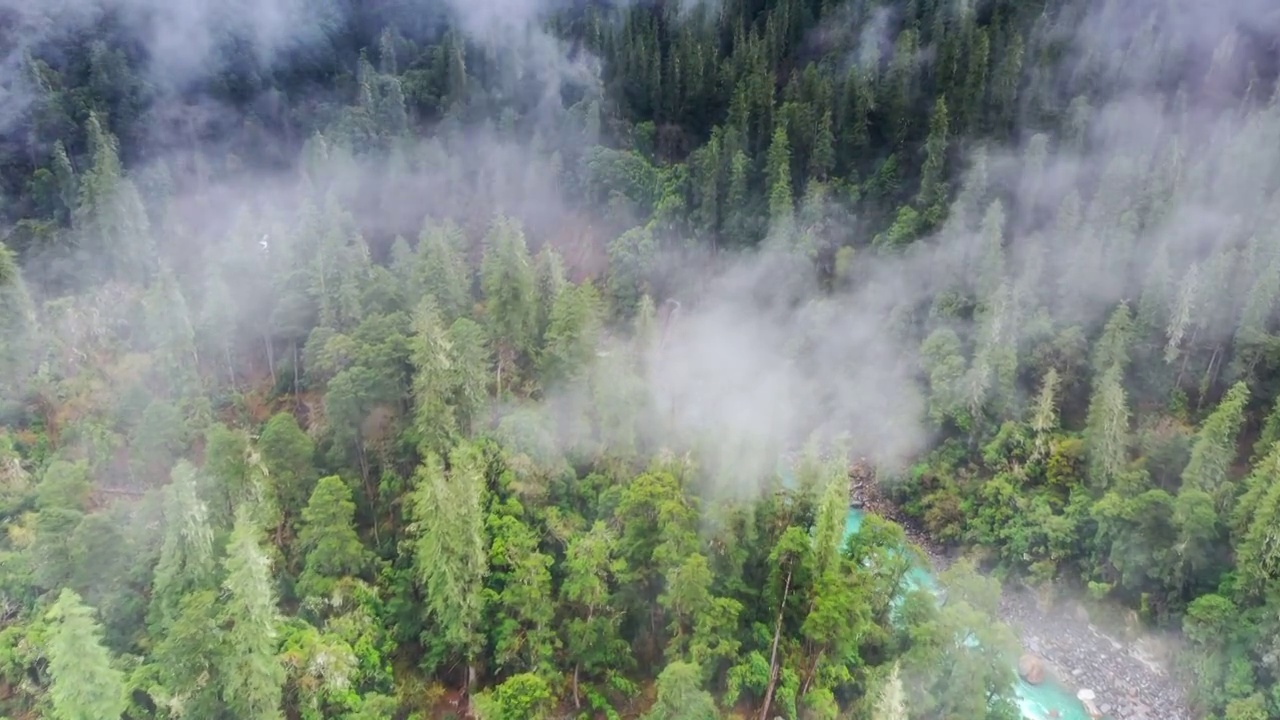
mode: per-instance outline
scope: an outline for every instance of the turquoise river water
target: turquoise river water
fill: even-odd
[[[1023,681],[1017,673],[1016,667],[1010,666],[1010,672],[1015,676],[1015,690],[1023,717],[1027,720],[1090,720],[1089,714],[1073,692],[1049,678],[1039,685],[1032,685]],[[909,572],[908,581],[912,587],[925,587],[936,593],[938,589],[935,579],[927,569],[917,566]],[[861,525],[863,512],[851,508],[846,522],[845,537],[857,532]]]

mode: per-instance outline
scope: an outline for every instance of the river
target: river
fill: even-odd
[[[1018,673],[1015,665],[1010,665],[1010,671],[1015,681],[1015,691],[1023,717],[1027,720],[1090,720],[1090,716],[1081,701],[1076,698],[1075,694],[1048,675],[1040,685],[1032,685],[1022,680]],[[908,582],[911,587],[925,587],[936,593],[938,586],[929,569],[915,566],[908,575]],[[846,519],[845,538],[859,531],[863,516],[862,510],[851,509]]]

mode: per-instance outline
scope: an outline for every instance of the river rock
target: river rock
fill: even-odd
[[[1045,673],[1043,661],[1038,657],[1029,653],[1021,656],[1018,662],[1018,672],[1022,679],[1032,685],[1037,685],[1043,682]]]
[[[1182,686],[1154,660],[1155,652],[1134,654],[1134,648],[1108,637],[1090,624],[1087,609],[1079,603],[1064,602],[1048,613],[1038,607],[1036,593],[1020,584],[1004,586],[998,613],[1021,637],[1025,651],[1038,661],[1046,676],[1053,669],[1069,688],[1093,687],[1100,702],[1111,707],[1103,715],[1126,720],[1190,720],[1194,717],[1186,703]],[[908,517],[882,495],[874,482],[863,487],[866,511],[878,514],[900,524],[910,540],[925,549],[935,572],[944,570],[952,559],[944,548],[933,542],[914,519]],[[1018,669],[1021,677],[1030,683],[1021,660]]]

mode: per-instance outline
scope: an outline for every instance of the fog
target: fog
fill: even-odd
[[[818,281],[787,238],[774,238],[757,251],[709,257],[688,253],[686,238],[657,229],[662,254],[653,266],[669,270],[655,303],[680,303],[642,375],[648,402],[640,433],[661,445],[700,448],[724,486],[749,491],[775,466],[776,456],[814,436],[847,439],[854,451],[897,470],[927,448],[937,426],[926,420],[919,333],[905,328],[915,319],[926,332],[949,326],[973,349],[965,376],[971,387],[991,382],[982,349],[1004,344],[1025,352],[1037,340],[1043,314],[1096,331],[1117,302],[1145,303],[1174,336],[1202,343],[1229,340],[1239,332],[1235,318],[1255,285],[1273,282],[1278,260],[1272,229],[1280,207],[1274,195],[1280,158],[1280,116],[1275,108],[1242,116],[1232,95],[1275,58],[1260,38],[1280,26],[1280,10],[1264,0],[1237,0],[1218,4],[1149,0],[1098,3],[1085,18],[1045,18],[1037,30],[1064,43],[1060,64],[1018,97],[1020,120],[1004,142],[951,137],[952,165],[965,170],[950,218],[937,232],[905,249],[886,249],[857,236],[852,272],[831,291]],[[384,253],[391,236],[413,237],[424,216],[457,218],[476,242],[495,211],[524,219],[532,243],[582,241],[598,259],[618,219],[582,206],[573,189],[553,183],[556,144],[581,142],[569,129],[560,102],[566,83],[586,99],[602,97],[601,63],[582,47],[570,47],[544,28],[550,1],[458,1],[440,5],[418,1],[389,6],[387,14],[451,14],[483,51],[509,59],[510,83],[540,87],[543,106],[535,118],[541,145],[523,144],[496,130],[501,118],[440,129],[443,137],[402,143],[393,151],[398,162],[373,167],[313,143],[309,161],[270,175],[241,172],[214,184],[170,177],[178,191],[160,228],[175,246],[191,247],[190,270],[231,251],[252,258],[260,232],[235,232],[232,221],[271,228],[273,252],[285,253],[301,193],[318,187],[349,200],[355,226]],[[180,122],[196,115],[234,116],[236,110],[181,92],[222,71],[220,43],[232,31],[263,66],[284,66],[327,42],[353,10],[337,2],[263,1],[64,0],[35,12],[31,2],[2,0],[10,38],[1,68],[0,128],[24,114],[36,89],[24,67],[26,53],[112,15],[146,48],[148,78]],[[811,47],[840,50],[859,69],[889,63],[897,11],[884,5],[852,32],[839,11],[806,40]],[[1087,121],[1076,138],[1037,136],[1036,92],[1068,93],[1102,73],[1106,94],[1066,109]],[[817,244],[827,250],[856,224],[860,208],[830,197],[824,210],[835,221],[817,233]],[[971,312],[946,312],[935,300],[952,290],[978,298]],[[239,294],[267,307],[275,290],[264,278]],[[1004,216],[996,238],[983,223],[998,196]],[[1015,378],[1015,404],[1035,391],[1036,378]],[[934,52],[922,47],[919,72],[930,72]],[[550,388],[549,401],[579,394],[572,388]],[[1178,329],[1171,309],[1183,306],[1191,313]],[[1179,293],[1192,266],[1203,280]],[[599,275],[599,264],[583,261],[578,275]],[[206,289],[193,286],[188,294],[199,308]],[[150,162],[172,174],[175,166],[161,156]],[[1254,97],[1269,98],[1271,87],[1252,87]],[[1172,103],[1161,92],[1184,88]]]

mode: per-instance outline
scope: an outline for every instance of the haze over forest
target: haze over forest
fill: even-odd
[[[1001,621],[999,581],[1128,613],[1132,632],[1166,638],[1176,650],[1168,673],[1199,719],[1280,719],[1280,6],[1270,0],[630,0],[0,0],[0,718],[93,719],[554,718],[1014,719],[1018,636]],[[846,539],[851,459],[875,466],[879,493],[931,547],[962,557],[941,574],[945,596],[908,591],[905,528],[873,513]]]

